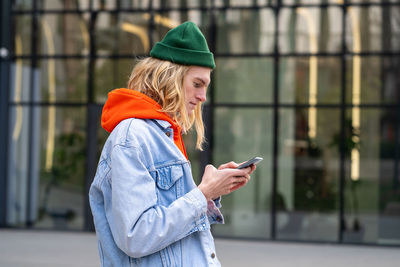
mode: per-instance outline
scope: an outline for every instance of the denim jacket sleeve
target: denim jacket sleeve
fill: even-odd
[[[148,171],[143,158],[140,147],[130,146],[116,145],[113,149],[111,157],[112,165],[111,175],[112,197],[111,206],[107,213],[108,220],[112,221],[111,230],[117,246],[128,255],[136,258],[146,256],[158,251],[166,247],[174,242],[183,238],[189,234],[199,224],[207,212],[207,202],[204,196],[197,187],[176,200],[170,205],[166,207],[157,204],[157,195],[155,182]]]

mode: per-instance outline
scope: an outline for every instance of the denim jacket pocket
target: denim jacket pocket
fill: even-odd
[[[174,166],[164,167],[156,170],[157,174],[157,184],[158,188],[165,190],[169,190],[181,177],[182,179],[183,173],[182,166],[180,165],[172,165]]]
[[[156,177],[157,193],[158,203],[164,206],[168,206],[174,201],[183,195],[183,184],[182,180],[183,174],[182,165],[173,165],[172,166],[164,167],[157,169],[155,173]]]

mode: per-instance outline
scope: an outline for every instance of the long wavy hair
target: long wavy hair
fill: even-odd
[[[148,57],[138,61],[138,62],[133,69],[128,82],[127,88],[129,89],[136,90],[148,96],[156,101],[161,107],[160,111],[168,114],[179,124],[182,129],[183,133],[187,133],[195,123],[196,134],[197,134],[196,148],[202,151],[202,145],[204,142],[204,126],[202,116],[202,107],[201,102],[197,105],[193,113],[189,116],[187,113],[184,98],[184,93],[183,84],[184,78],[190,67],[150,57]]]

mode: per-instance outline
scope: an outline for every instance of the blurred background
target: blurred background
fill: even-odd
[[[385,245],[400,246],[400,2],[396,0],[168,0],[14,0],[1,1],[0,64],[0,121],[4,128],[0,133],[0,227],[7,228],[76,231],[94,231],[87,195],[107,133],[100,125],[101,110],[110,89],[125,87],[136,58],[147,56],[152,46],[163,37],[168,30],[187,20],[197,23],[205,35],[217,61],[204,110],[207,142],[204,152],[195,151],[195,133],[184,136],[196,183],[200,180],[204,166],[209,163],[216,165],[230,161],[242,162],[254,156],[264,157],[248,186],[222,199],[226,225],[213,227],[214,236],[245,239]]]

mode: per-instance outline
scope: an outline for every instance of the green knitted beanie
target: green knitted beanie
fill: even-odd
[[[175,63],[186,65],[191,65],[208,67],[214,69],[215,65],[213,54],[209,50],[205,37],[195,23],[191,22],[184,22],[184,23],[170,30],[165,36],[162,41],[156,43],[150,52],[150,56]]]

